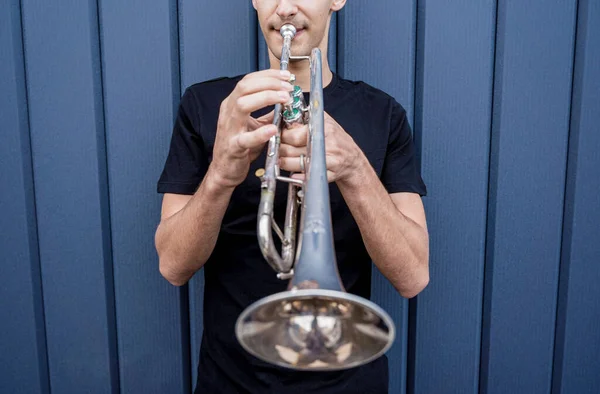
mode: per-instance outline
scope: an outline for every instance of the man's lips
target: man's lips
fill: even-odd
[[[300,29],[297,28],[295,37],[298,37],[299,36],[304,32],[304,28],[300,28]],[[275,29],[276,33],[280,35],[280,31],[279,29]]]

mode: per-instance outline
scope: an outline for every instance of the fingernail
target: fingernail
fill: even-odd
[[[290,94],[287,92],[283,91],[279,91],[278,94],[282,99],[290,99]]]
[[[288,78],[292,75],[291,74],[288,70],[281,70],[280,73],[283,77]]]
[[[294,89],[293,85],[288,82],[284,81],[282,81],[281,84],[286,90],[291,91]]]

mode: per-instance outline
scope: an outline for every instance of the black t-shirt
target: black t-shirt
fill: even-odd
[[[248,176],[234,191],[223,220],[215,248],[205,266],[204,323],[196,393],[345,393],[387,393],[388,379],[387,357],[383,356],[364,366],[338,372],[298,372],[273,366],[260,361],[243,350],[235,337],[234,326],[237,318],[246,307],[260,298],[286,290],[289,281],[279,280],[260,252],[256,232],[256,224],[260,194],[260,181],[253,173],[265,165],[265,151],[251,166]],[[334,74],[333,79],[324,89],[324,108],[351,136],[366,155],[388,192],[411,192],[425,195],[426,190],[416,163],[411,130],[403,107],[387,94],[365,83],[346,80]],[[169,153],[158,184],[158,193],[193,194],[201,183],[211,161],[220,104],[231,92],[242,76],[222,78],[193,85],[187,89],[182,97],[173,132]],[[331,183],[330,192],[333,228],[338,267],[345,289],[351,293],[370,299],[371,287],[371,260],[366,250],[358,227],[336,185]],[[286,204],[287,184],[278,183],[275,200],[274,216],[282,224]],[[271,106],[252,115],[259,116],[272,111]]]

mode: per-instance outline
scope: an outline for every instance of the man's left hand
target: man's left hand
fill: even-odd
[[[355,175],[355,170],[361,153],[360,149],[353,139],[330,115],[325,112],[324,117],[324,127],[326,150],[326,161],[328,182],[333,182],[342,181]],[[283,131],[281,139],[279,165],[281,169],[295,173],[294,178],[303,179],[303,171],[301,163],[301,155],[307,156],[308,125],[299,125]]]

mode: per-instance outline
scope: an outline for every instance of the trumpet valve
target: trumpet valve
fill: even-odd
[[[255,171],[255,176],[259,178],[262,181],[260,182],[264,182],[265,169],[264,168],[260,168]]]

